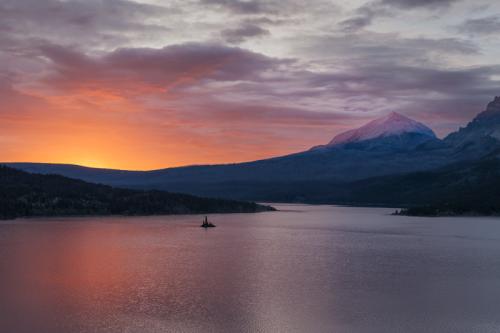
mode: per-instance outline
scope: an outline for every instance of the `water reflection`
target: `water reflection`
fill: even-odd
[[[498,331],[500,323],[496,310],[500,304],[500,226],[495,219],[419,219],[387,216],[389,210],[318,206],[285,206],[282,212],[213,216],[219,228],[208,230],[199,229],[200,216],[124,218],[41,219],[0,223],[0,332],[205,332],[209,331],[248,332],[423,332]]]

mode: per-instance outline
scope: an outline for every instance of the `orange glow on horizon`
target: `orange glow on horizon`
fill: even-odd
[[[273,130],[263,130],[262,124],[246,115],[213,112],[208,116],[203,115],[203,110],[191,115],[173,107],[156,110],[145,106],[144,100],[157,98],[164,102],[174,101],[173,105],[182,105],[174,90],[177,86],[195,81],[208,72],[213,71],[213,67],[196,67],[189,73],[185,73],[165,87],[131,80],[120,82],[79,81],[67,83],[68,88],[51,91],[33,87],[16,88],[25,98],[22,111],[11,111],[0,115],[0,162],[28,162],[74,164],[91,167],[131,170],[149,170],[190,165],[231,163],[244,162],[292,153],[316,144],[305,140],[302,147],[295,146],[285,138],[275,135]],[[13,105],[9,109],[16,110],[17,105]],[[269,122],[264,118],[263,124]]]
[[[283,151],[279,141],[274,146],[258,144],[249,150],[242,142],[248,140],[236,130],[224,132],[224,140],[220,142],[220,134],[216,136],[205,135],[205,128],[190,124],[184,124],[179,120],[173,119],[169,122],[161,124],[136,119],[137,112],[142,112],[137,105],[121,103],[95,113],[88,112],[72,98],[64,97],[63,108],[48,109],[26,114],[21,117],[3,117],[0,126],[0,136],[1,162],[29,162],[75,164],[89,167],[131,170],[149,170],[197,164],[212,164],[242,162],[275,156],[295,150]],[[185,129],[202,132],[196,136]],[[122,108],[127,105],[127,109]]]

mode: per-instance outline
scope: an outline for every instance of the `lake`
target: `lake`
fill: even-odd
[[[275,205],[281,211],[251,214],[210,215],[217,228],[206,230],[200,228],[201,216],[109,217],[23,219],[0,222],[0,332],[303,332],[500,332],[500,218],[427,218],[391,216],[392,209],[297,205]]]

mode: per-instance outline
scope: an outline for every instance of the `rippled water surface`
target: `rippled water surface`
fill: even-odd
[[[278,205],[279,212],[210,216],[219,227],[208,230],[199,228],[202,216],[73,218],[20,220],[0,222],[0,332],[297,332],[500,332],[500,218],[414,218],[390,216],[390,209],[295,205]]]

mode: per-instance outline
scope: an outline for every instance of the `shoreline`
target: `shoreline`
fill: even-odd
[[[26,220],[37,219],[49,219],[53,218],[55,219],[62,218],[60,219],[71,218],[91,218],[122,217],[126,218],[131,217],[158,217],[165,216],[163,217],[174,216],[187,216],[218,215],[241,214],[254,214],[281,211],[274,207],[268,206],[272,209],[265,210],[261,210],[250,212],[204,212],[188,213],[180,212],[182,213],[159,214],[92,214],[58,215],[40,215],[22,216],[18,216],[10,218],[0,218],[0,223],[6,221]]]

